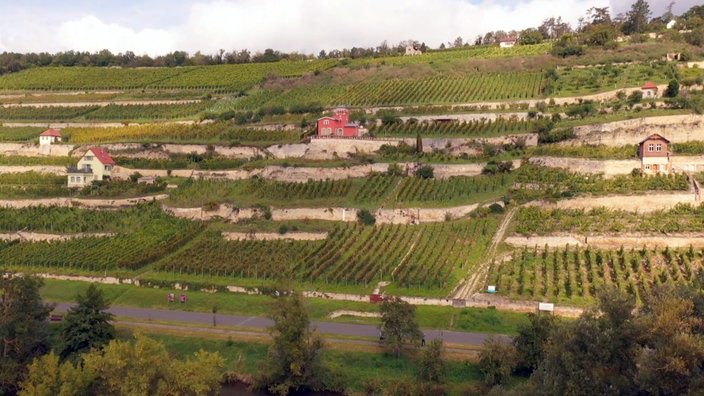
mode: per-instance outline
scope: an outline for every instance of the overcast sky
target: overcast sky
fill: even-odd
[[[138,54],[159,55],[178,50],[211,54],[222,48],[227,51],[248,49],[254,52],[270,48],[286,52],[295,51],[316,54],[321,50],[378,46],[384,39],[393,45],[403,40],[415,39],[434,48],[459,36],[470,42],[479,34],[495,30],[517,30],[537,26],[546,18],[560,16],[574,25],[589,7],[609,7],[613,15],[627,11],[634,0],[315,0],[0,0],[0,51],[27,52],[52,52],[74,50],[94,52],[104,49],[117,53],[130,50]],[[698,0],[676,0],[673,11],[677,16],[702,1]],[[648,0],[654,16],[660,16],[671,1],[667,0]]]

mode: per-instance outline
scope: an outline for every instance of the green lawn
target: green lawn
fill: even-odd
[[[257,295],[248,295],[224,292],[210,293],[195,291],[187,291],[188,303],[184,305],[169,305],[166,297],[169,292],[180,292],[170,289],[155,289],[122,284],[120,285],[100,285],[110,303],[116,306],[129,306],[160,309],[175,309],[199,312],[211,312],[216,305],[219,314],[231,314],[261,316],[266,315],[271,297]],[[421,328],[516,335],[516,327],[527,320],[525,314],[500,311],[493,309],[469,308],[459,309],[450,307],[430,306],[417,306],[417,317]],[[349,310],[371,312],[378,312],[378,306],[370,303],[342,301],[318,298],[308,299],[311,319],[317,321],[330,321],[326,316],[335,310]],[[43,299],[56,302],[74,302],[76,294],[85,290],[90,283],[85,282],[45,279],[45,284],[41,291]],[[367,319],[345,316],[334,320],[335,322],[378,324],[378,319]]]

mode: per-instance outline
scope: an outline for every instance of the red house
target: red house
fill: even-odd
[[[330,117],[330,116],[319,118],[317,122],[317,137],[358,137],[364,134],[364,128],[357,124],[349,121],[349,110],[342,106],[338,106],[335,110],[334,116]]]
[[[668,148],[669,140],[658,134],[652,134],[639,143],[639,157],[641,161],[641,173],[646,174],[670,173],[672,169],[670,157]]]

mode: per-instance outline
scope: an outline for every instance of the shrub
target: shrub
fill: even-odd
[[[357,218],[359,223],[365,225],[369,226],[373,226],[375,224],[376,220],[374,216],[369,210],[365,209],[362,209],[357,212]]]
[[[416,176],[421,178],[424,179],[430,179],[434,178],[434,168],[430,165],[423,165],[418,168],[415,173]]]

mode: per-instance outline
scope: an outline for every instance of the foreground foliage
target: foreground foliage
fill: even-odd
[[[18,383],[27,371],[27,365],[36,357],[40,356],[49,350],[51,333],[47,319],[49,314],[54,309],[53,305],[43,303],[38,291],[43,284],[42,279],[27,275],[17,275],[0,271],[0,394],[14,395],[18,388]]]
[[[135,340],[121,341],[112,340],[103,351],[93,350],[80,356],[82,363],[75,365],[69,361],[61,363],[58,356],[53,352],[34,360],[23,383],[20,395],[43,396],[78,394],[164,395],[184,394],[193,395],[207,395],[220,388],[224,360],[218,352],[198,351],[193,357],[183,361],[172,359],[163,344],[137,333]]]

